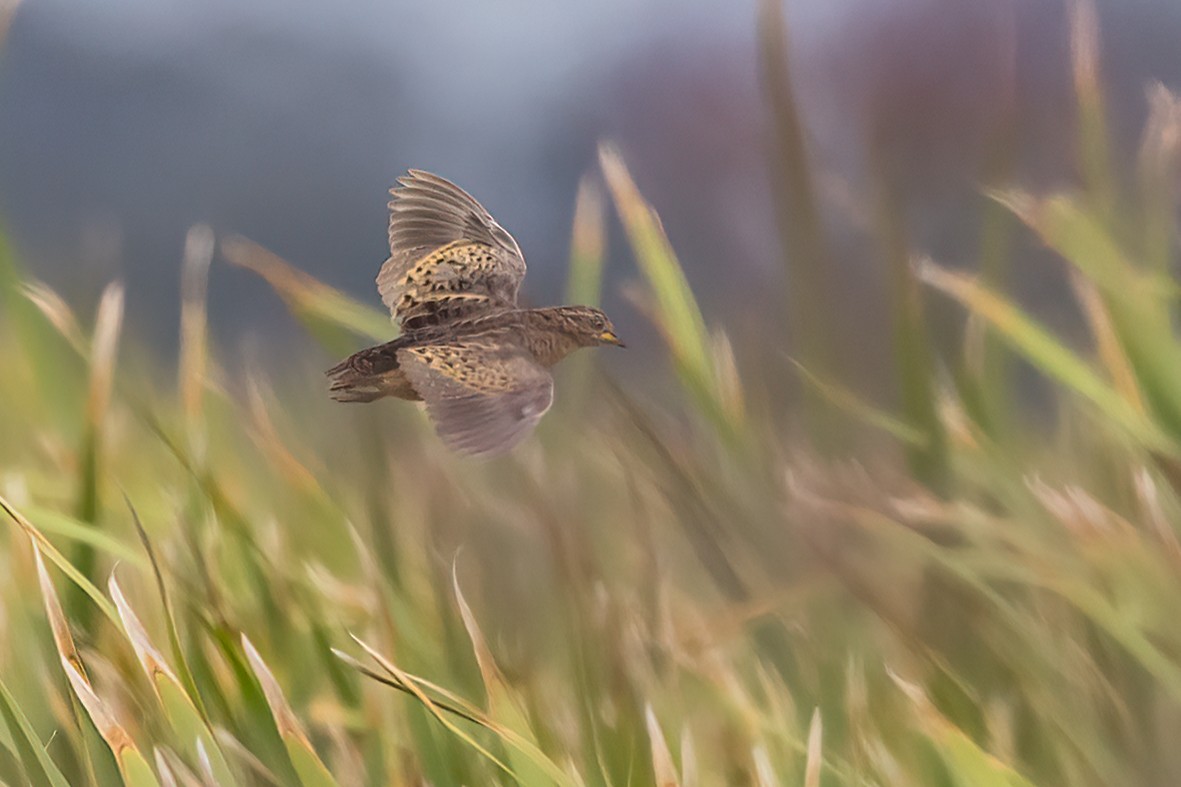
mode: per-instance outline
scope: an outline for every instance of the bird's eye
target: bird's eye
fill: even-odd
[[[601,330],[605,328],[605,322],[603,318],[596,315],[593,319],[593,325],[596,330]]]

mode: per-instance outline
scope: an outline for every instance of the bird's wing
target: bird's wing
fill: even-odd
[[[406,331],[448,322],[480,312],[515,307],[518,288],[527,268],[518,244],[474,198],[448,180],[424,171],[411,170],[391,192],[389,232],[390,256],[377,276],[377,288],[397,323]]]
[[[553,403],[553,381],[551,374],[516,344],[470,337],[441,343],[406,348],[398,351],[398,361],[414,389],[424,399],[430,416],[441,439],[454,450],[477,457],[487,457],[507,451],[527,436]]]

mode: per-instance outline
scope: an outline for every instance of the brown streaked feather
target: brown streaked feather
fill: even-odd
[[[348,357],[330,369],[326,373],[330,378],[330,394],[337,402],[370,402],[386,396],[415,400],[420,398],[399,368],[397,350],[407,343],[401,337],[389,343],[364,349]]]
[[[535,362],[524,349],[514,344],[472,337],[443,343],[402,348],[398,353],[399,365],[418,394],[425,400],[428,412],[441,439],[453,449],[472,456],[487,457],[507,451],[527,436],[552,404],[553,380],[549,373]]]
[[[412,169],[409,175],[398,180],[401,185],[391,191],[389,235],[391,254],[376,279],[381,298],[404,331],[411,331],[483,312],[516,307],[517,291],[527,268],[517,243],[478,202],[459,187],[436,175]]]

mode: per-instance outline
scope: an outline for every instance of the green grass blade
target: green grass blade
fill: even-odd
[[[97,309],[93,338],[90,346],[89,363],[90,375],[82,441],[76,508],[77,518],[95,527],[99,526],[102,508],[101,491],[101,474],[104,463],[104,445],[108,410],[115,381],[117,356],[124,314],[124,287],[116,281],[105,288]],[[91,544],[80,542],[74,552],[72,562],[81,575],[89,579],[94,578],[98,556]],[[69,588],[66,604],[74,620],[84,627],[88,627],[92,611],[79,588]]]
[[[927,261],[919,267],[919,276],[929,285],[950,296],[990,323],[999,335],[1043,373],[1055,379],[1094,405],[1108,418],[1145,446],[1172,451],[1172,443],[1153,423],[1138,412],[1086,363],[1010,302],[984,288],[970,277],[942,269]]]
[[[619,154],[607,145],[600,148],[600,163],[619,215],[625,227],[635,257],[654,299],[654,317],[671,353],[679,375],[703,411],[725,430],[735,433],[741,430],[744,418],[741,402],[734,402],[726,394],[719,380],[715,360],[710,351],[712,343],[697,302],[665,234],[655,210],[645,202]]]
[[[140,569],[147,567],[147,562],[134,548],[118,538],[64,513],[35,505],[26,505],[23,512],[42,533],[61,537],[74,541],[86,543],[111,557]]]
[[[108,619],[117,624],[119,620],[114,607],[95,585],[58,551],[49,540],[8,502],[4,497],[0,495],[0,508],[21,528],[38,550],[51,560],[60,569],[95,603]]]
[[[854,419],[890,435],[901,442],[915,446],[922,446],[927,439],[927,433],[913,426],[903,419],[893,416],[872,404],[863,400],[858,394],[832,381],[824,380],[797,361],[791,358],[790,362],[807,384],[815,389],[834,408],[849,415]]]
[[[198,746],[202,746],[218,784],[230,787],[237,783],[210,729],[198,708],[162,655],[152,643],[143,625],[126,599],[116,577],[112,573],[108,587],[122,621],[124,633],[131,644],[142,668],[155,690],[169,724],[175,732],[184,752],[192,757],[196,755]]]
[[[1036,787],[1033,783],[1011,767],[983,750],[962,730],[952,723],[937,710],[918,685],[903,680],[895,674],[890,673],[896,684],[913,703],[921,727],[946,764],[955,783],[964,787]]]
[[[5,683],[0,679],[0,712],[7,726],[26,776],[35,787],[72,787],[46,752],[44,745],[37,737],[29,721],[22,711]]]
[[[1161,277],[1159,271],[1142,269],[1131,262],[1099,216],[1072,198],[1061,196],[1039,201],[1019,194],[1011,194],[1003,197],[1016,213],[1065,259],[1073,264],[1100,288],[1114,331],[1147,398],[1170,434],[1181,437],[1181,346],[1176,341],[1171,310],[1175,285]]]
[[[277,681],[247,636],[243,633],[241,640],[243,651],[264,693],[276,726],[283,740],[292,763],[304,787],[336,787],[337,783],[319,757],[294,713],[290,707]]]
[[[839,380],[843,377],[837,353],[836,324],[831,318],[839,306],[832,283],[833,258],[814,181],[812,158],[808,150],[806,125],[797,102],[784,0],[759,0],[757,22],[759,70],[771,120],[770,173],[777,214],[776,219],[788,287],[785,311],[790,322],[791,338],[798,351],[793,351],[808,367],[827,379]],[[844,428],[822,399],[805,389],[805,421],[811,437],[822,450],[838,448],[845,442]]]
[[[509,758],[518,780],[525,784],[543,783],[548,780],[556,784],[567,784],[570,780],[557,764],[544,755],[539,746],[526,711],[517,695],[508,684],[498,667],[470,608],[460,589],[455,563],[452,567],[452,586],[464,626],[471,641],[489,701],[489,716],[496,726],[492,729],[498,733],[511,732]]]
[[[906,453],[912,472],[917,478],[936,491],[945,492],[949,479],[947,438],[938,411],[938,398],[935,394],[935,362],[932,344],[927,332],[923,289],[911,265],[906,216],[902,206],[906,203],[895,183],[901,179],[882,150],[883,143],[875,139],[872,143],[873,169],[879,182],[875,208],[878,242],[887,263],[893,331],[893,356],[901,409],[907,422],[922,430],[924,438],[921,442],[907,446]]]
[[[517,774],[484,745],[450,719],[448,713],[425,692],[416,678],[404,672],[366,643],[354,636],[353,638],[362,649],[381,666],[400,687],[415,698],[423,707],[451,733],[468,746],[504,772],[519,781]],[[482,726],[488,726],[488,722],[480,717],[480,713],[473,708],[464,713],[465,718],[471,718]]]

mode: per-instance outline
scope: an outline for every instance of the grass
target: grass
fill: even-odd
[[[1059,254],[1091,333],[1083,342],[1057,336],[1002,289],[1002,277],[949,270],[908,250],[897,210],[883,203],[876,222],[891,265],[899,391],[897,410],[869,401],[842,381],[825,342],[804,346],[777,369],[738,369],[723,328],[705,320],[657,218],[616,151],[602,151],[603,188],[583,186],[572,237],[571,292],[594,302],[602,279],[606,204],[617,210],[642,275],[636,301],[659,329],[670,363],[661,401],[637,396],[583,359],[561,371],[560,389],[573,389],[530,440],[509,458],[477,465],[447,454],[412,407],[343,408],[325,401],[319,371],[328,355],[314,351],[281,376],[227,371],[206,336],[205,283],[210,265],[227,261],[264,277],[331,354],[383,334],[385,318],[247,241],[195,229],[185,245],[179,378],[164,384],[122,325],[121,287],[106,290],[91,326],[5,252],[0,258],[0,522],[0,782],[13,785],[716,785],[1168,785],[1181,781],[1181,757],[1172,741],[1181,718],[1181,379],[1174,313],[1175,191],[1157,175],[1181,157],[1179,100],[1156,87],[1137,178],[1111,172],[1092,19],[1080,3],[1072,26],[1085,178],[1079,190],[1049,195],[996,192],[986,222],[1000,209]],[[925,314],[934,298],[953,300],[968,327],[958,358],[937,353]],[[1021,398],[989,371],[1023,362],[1053,391],[1052,410],[1021,410]],[[811,392],[805,408],[785,414],[771,395],[787,375]],[[786,185],[782,204],[816,204],[806,177]],[[795,125],[790,89],[771,90],[778,122]],[[827,257],[791,259],[808,280],[825,278]],[[772,26],[764,30],[768,69],[787,66]],[[806,152],[795,134],[779,153],[785,166]],[[799,320],[832,321],[834,312],[814,309]]]

